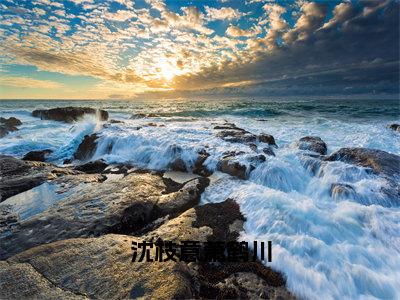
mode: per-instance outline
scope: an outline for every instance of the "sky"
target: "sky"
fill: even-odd
[[[0,0],[0,99],[101,99],[176,98],[197,96],[224,97],[319,96],[333,95],[348,96],[370,95],[396,97],[399,93],[399,0],[342,1],[270,0],[217,0],[213,1],[157,0],[68,0],[64,1],[46,0]]]

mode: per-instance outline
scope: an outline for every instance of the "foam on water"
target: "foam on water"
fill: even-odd
[[[248,180],[239,180],[216,171],[211,177],[211,184],[202,195],[202,203],[221,202],[230,197],[236,200],[247,219],[241,239],[246,240],[273,240],[273,260],[271,266],[285,275],[289,289],[299,296],[309,299],[400,299],[400,199],[392,199],[382,191],[388,184],[386,180],[367,169],[339,162],[317,163],[296,148],[295,142],[300,138],[309,135],[321,137],[328,144],[328,154],[343,147],[363,147],[379,149],[399,155],[400,151],[400,139],[398,133],[386,128],[388,123],[398,123],[399,108],[398,103],[360,102],[261,102],[241,101],[190,102],[186,101],[149,103],[135,102],[75,102],[71,105],[94,106],[108,110],[111,118],[121,120],[125,123],[112,124],[104,128],[93,117],[71,124],[41,120],[30,116],[29,111],[40,106],[51,106],[43,102],[20,104],[13,108],[12,103],[5,103],[2,117],[16,116],[24,122],[19,131],[12,133],[0,140],[0,153],[21,157],[28,151],[49,148],[55,151],[50,158],[56,163],[71,157],[86,133],[98,132],[99,137],[98,146],[93,159],[103,158],[110,163],[128,162],[140,167],[164,170],[177,158],[182,158],[188,167],[193,166],[199,151],[205,149],[210,155],[205,163],[211,170],[215,170],[217,163],[226,151],[245,152],[235,158],[248,166],[250,156],[256,154],[248,146],[238,143],[228,143],[215,136],[214,126],[228,121],[255,134],[264,132],[273,135],[279,148],[274,150],[276,157],[267,156],[266,161],[257,163]],[[332,193],[332,184],[351,186],[351,193],[338,195]],[[131,113],[154,113],[158,117],[130,119]],[[148,126],[152,122],[159,126]]]

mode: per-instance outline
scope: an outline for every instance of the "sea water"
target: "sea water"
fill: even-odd
[[[377,149],[400,155],[400,134],[387,128],[388,124],[399,123],[400,108],[398,101],[384,100],[289,100],[211,100],[193,99],[188,100],[126,101],[0,101],[0,117],[18,117],[23,123],[19,131],[13,132],[0,140],[0,153],[20,157],[32,150],[50,149],[54,151],[48,160],[61,165],[63,160],[71,157],[86,134],[97,133],[99,137],[98,147],[92,159],[103,159],[110,163],[129,163],[138,167],[161,170],[166,170],[171,162],[179,156],[189,168],[194,164],[199,151],[205,149],[210,155],[204,164],[213,171],[225,151],[243,151],[236,159],[244,164],[248,164],[248,158],[255,153],[245,144],[226,142],[215,136],[214,125],[230,122],[255,134],[265,133],[274,135],[278,148],[274,150],[276,157],[268,156],[265,162],[259,162],[245,181],[217,172],[211,176],[211,183],[202,196],[201,203],[220,202],[231,197],[238,202],[246,220],[242,240],[271,240],[273,244],[273,260],[267,264],[285,275],[288,288],[298,296],[309,299],[400,299],[400,210],[397,199],[389,199],[381,193],[381,188],[387,184],[385,180],[363,168],[339,162],[333,162],[322,166],[320,172],[313,174],[303,166],[296,143],[300,137],[311,135],[321,137],[328,146],[328,154],[344,147],[364,147]],[[31,116],[31,110],[58,106],[88,106],[108,110],[111,119],[116,119],[124,122],[105,126],[92,115],[72,124],[37,119]],[[332,197],[329,190],[334,183],[352,184],[356,196]],[[149,118],[134,117],[139,114],[152,114]]]

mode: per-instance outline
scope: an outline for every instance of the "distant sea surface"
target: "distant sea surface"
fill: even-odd
[[[363,147],[383,150],[395,154],[400,155],[400,134],[387,128],[387,124],[400,123],[400,101],[386,100],[368,100],[278,101],[237,99],[239,100],[223,100],[97,101],[42,101],[14,100],[0,101],[0,117],[18,117],[23,123],[19,130],[0,139],[0,153],[20,157],[32,150],[52,149],[51,162],[62,165],[63,160],[71,157],[86,134],[97,132],[100,137],[94,159],[103,159],[110,163],[129,163],[149,169],[165,170],[178,154],[190,167],[201,149],[206,149],[210,155],[206,162],[210,169],[215,170],[219,159],[228,151],[243,151],[236,160],[248,165],[248,157],[255,154],[247,145],[223,141],[215,135],[214,125],[230,122],[255,134],[266,133],[273,135],[279,148],[274,149],[276,156],[269,156],[251,172],[248,180],[240,180],[218,172],[213,173],[211,184],[202,195],[202,203],[223,201],[229,197],[236,200],[247,219],[241,240],[273,240],[273,262],[269,265],[286,275],[288,288],[301,297],[311,299],[400,299],[400,208],[398,198],[388,202],[380,191],[384,184],[381,178],[362,168],[340,162],[329,162],[317,176],[311,174],[300,162],[296,141],[305,136],[318,136],[328,144],[328,154],[344,147]],[[123,121],[106,127],[92,115],[72,124],[33,118],[30,113],[35,109],[46,109],[61,106],[86,106],[108,110],[111,119]],[[330,190],[333,183],[345,183],[355,188],[356,196],[338,199],[331,197]]]

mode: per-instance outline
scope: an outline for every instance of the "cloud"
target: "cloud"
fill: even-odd
[[[183,15],[178,14],[165,9],[161,13],[162,18],[166,20],[169,26],[174,28],[183,29],[181,30],[190,29],[208,35],[212,34],[214,32],[212,29],[208,28],[204,25],[204,15],[195,5],[190,7],[182,7]]]
[[[61,88],[64,86],[63,85],[57,82],[52,81],[48,80],[39,80],[26,77],[3,76],[0,76],[0,86],[14,87],[19,88],[25,88],[46,89],[56,89]]]
[[[353,16],[354,12],[353,5],[349,2],[345,2],[341,3],[336,6],[335,7],[333,11],[333,17],[326,23],[322,26],[323,30],[334,26],[340,23],[342,23],[348,20]]]
[[[278,1],[261,1],[238,9],[231,7],[213,8],[194,1],[191,7],[173,7],[162,0],[147,0],[139,5],[129,0],[118,0],[119,5],[107,1],[75,0],[73,7],[48,0],[36,0],[32,6],[9,6],[9,2],[0,6],[3,17],[1,32],[0,57],[2,64],[17,64],[34,66],[41,70],[71,75],[83,75],[101,79],[103,83],[95,88],[103,94],[132,95],[142,92],[177,93],[184,94],[188,91],[233,92],[253,94],[261,93],[316,93],[342,91],[347,87],[346,91],[381,90],[394,91],[398,90],[399,1],[361,1],[356,5],[352,2],[346,1],[333,7],[323,2],[298,1],[291,5],[284,5]],[[212,20],[231,20],[229,25],[218,22]]]
[[[313,32],[320,27],[326,16],[327,10],[326,4],[322,3],[309,2],[303,4],[301,8],[302,12],[295,25],[294,28],[285,33],[283,37],[286,43],[291,43],[295,41],[304,40],[310,37]]]
[[[341,18],[333,15],[334,23],[329,26],[322,26],[323,18],[326,14],[324,6],[306,4],[294,27],[287,32],[293,32],[294,36],[291,43],[287,43],[268,50],[254,52],[250,48],[248,53],[242,52],[240,61],[227,61],[219,66],[213,66],[204,68],[195,74],[187,74],[174,79],[174,89],[182,90],[218,89],[227,93],[231,91],[244,95],[304,95],[358,93],[388,93],[399,94],[399,59],[398,55],[399,47],[399,2],[390,2],[385,6],[375,10],[373,14],[365,14],[363,9],[353,12],[351,17]],[[302,33],[307,33],[308,38],[301,38]],[[240,88],[232,89],[232,86],[240,86]],[[246,81],[251,82],[246,87]]]
[[[134,11],[124,10],[119,10],[114,13],[107,12],[104,16],[104,18],[113,21],[117,21],[122,22],[132,18],[136,17],[136,13],[132,12]]]
[[[239,10],[228,7],[214,8],[207,6],[205,6],[205,8],[208,20],[230,20],[237,19],[241,18],[244,14],[239,11]]]
[[[261,27],[257,26],[254,27],[246,30],[233,25],[231,25],[227,28],[226,33],[227,35],[233,37],[249,37],[254,36],[261,33]]]

